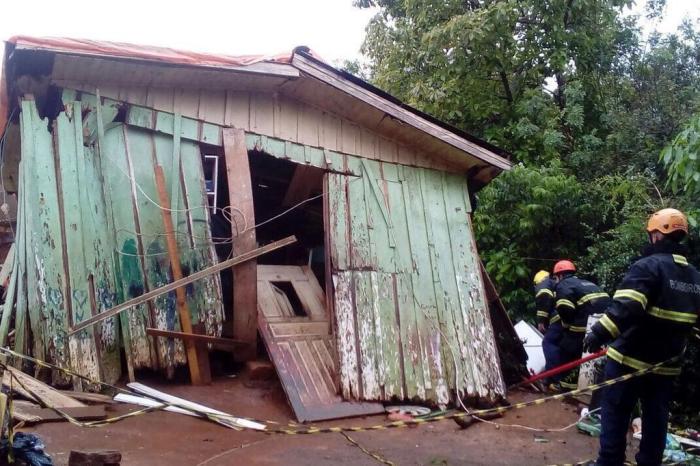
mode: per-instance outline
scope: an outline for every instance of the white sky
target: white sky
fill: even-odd
[[[0,0],[2,7],[0,18],[0,41],[18,34],[38,36],[58,36],[118,41],[228,54],[271,54],[289,51],[297,45],[308,45],[327,61],[337,63],[344,59],[360,58],[359,49],[363,41],[365,26],[375,12],[352,7],[352,0],[194,0],[187,2],[180,0],[121,0],[110,2],[95,0],[44,0],[20,1]],[[659,24],[648,24],[646,28],[669,32],[675,30],[684,17],[700,18],[700,0],[668,0],[666,18]]]

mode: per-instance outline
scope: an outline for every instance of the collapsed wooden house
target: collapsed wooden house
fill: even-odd
[[[183,276],[293,233],[298,243],[187,286],[185,297],[196,332],[235,339],[238,360],[255,358],[258,329],[299,420],[311,420],[372,412],[376,401],[413,400],[446,405],[456,396],[494,400],[504,395],[505,389],[471,223],[470,195],[511,165],[496,148],[425,115],[353,76],[325,64],[304,47],[280,57],[228,57],[104,42],[16,37],[6,43],[0,124],[5,130],[2,173],[5,190],[17,194],[18,208],[14,262],[0,325],[0,344],[5,345],[12,327],[15,350],[73,369],[91,378],[112,382],[143,367],[170,373],[187,360],[181,340],[151,334],[147,329],[180,331],[174,291],[71,335],[71,328],[121,302],[174,280],[166,217],[171,217]],[[55,372],[53,383],[68,383]],[[164,190],[171,206],[162,205]],[[164,184],[156,176],[162,169]]]

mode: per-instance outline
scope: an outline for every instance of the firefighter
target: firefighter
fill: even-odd
[[[554,310],[555,296],[554,290],[556,285],[555,281],[551,278],[549,272],[541,270],[534,277],[535,301],[537,312],[538,330],[544,334],[542,345],[545,358],[545,370],[549,370],[559,365],[559,350],[558,346],[562,336],[562,329],[559,317]],[[554,377],[549,383],[558,382],[558,378]]]
[[[606,379],[615,378],[665,361],[651,373],[603,389],[602,412],[602,427],[598,465],[621,465],[625,459],[626,436],[632,412],[638,400],[642,403],[642,438],[636,460],[639,465],[661,465],[665,443],[674,376],[680,373],[680,357],[683,353],[688,335],[697,319],[700,308],[700,273],[686,260],[686,248],[681,242],[688,234],[687,216],[675,209],[662,209],[652,215],[647,224],[649,244],[641,259],[634,262],[614,295],[613,301],[600,320],[586,337],[584,346],[590,351],[595,351],[609,342],[605,372]]]
[[[560,365],[581,358],[585,333],[589,314],[602,313],[608,306],[610,298],[599,286],[590,281],[584,280],[575,275],[576,269],[575,265],[570,260],[562,260],[556,263],[553,271],[557,282],[555,310],[560,317],[563,333],[559,347],[560,353]],[[561,388],[568,389],[576,389],[578,384],[578,369],[575,369],[564,375],[560,382]]]

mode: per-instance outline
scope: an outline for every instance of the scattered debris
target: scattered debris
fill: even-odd
[[[412,416],[424,416],[430,414],[431,412],[430,408],[425,407],[421,406],[403,405],[395,405],[393,406],[388,406],[385,408],[387,412],[392,413],[396,412],[408,414]]]
[[[45,446],[39,437],[33,434],[21,432],[15,432],[13,436],[12,449],[12,455],[15,461],[24,461],[27,466],[53,466],[53,462],[50,456],[44,452]],[[9,443],[7,438],[3,437],[0,443],[0,458],[7,458],[9,453],[8,448]]]
[[[13,410],[12,415],[15,420],[24,422],[27,424],[31,424],[43,422],[47,422],[66,421],[67,420],[55,411],[49,408],[43,408],[29,401],[15,400],[13,403]],[[102,420],[107,417],[104,406],[85,406],[83,407],[67,407],[57,408],[62,412],[80,421],[87,421]]]

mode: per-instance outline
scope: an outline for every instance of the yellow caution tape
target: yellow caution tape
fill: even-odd
[[[269,426],[263,432],[273,434],[296,435],[303,435],[331,433],[375,431],[415,426],[447,420],[472,416],[481,416],[494,413],[504,413],[511,410],[520,409],[590,392],[644,375],[652,372],[657,368],[675,361],[679,357],[675,357],[668,360],[604,382],[583,388],[561,393],[538,399],[505,406],[484,409],[467,412],[452,412],[427,418],[417,418],[406,421],[397,421],[371,426],[339,426],[327,427],[301,426],[297,424],[289,424],[283,427],[275,426],[269,421],[238,417]],[[39,397],[35,396],[41,405],[52,410],[72,424],[82,427],[99,427],[112,424],[128,418],[134,417],[171,406],[186,409],[205,419],[215,422],[219,420],[226,420],[227,416],[195,411],[179,405],[157,400],[161,405],[157,407],[150,407],[107,419],[87,422],[82,422],[54,407],[45,404]],[[46,367],[62,371],[67,374],[81,378],[92,383],[110,387],[124,393],[134,394],[134,393],[112,385],[90,379],[74,372],[34,358],[13,351],[6,348],[0,348],[0,351],[21,358],[29,360]],[[35,394],[19,380],[13,377],[12,380],[17,382],[23,388],[32,395]],[[5,364],[0,364],[3,369]]]

